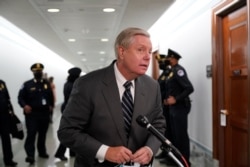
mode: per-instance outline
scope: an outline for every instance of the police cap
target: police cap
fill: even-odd
[[[168,49],[168,53],[167,58],[174,58],[178,60],[181,58],[180,54],[175,51],[171,49]]]
[[[165,60],[165,58],[168,56],[163,54],[159,54],[155,56],[157,57],[156,58],[158,61]]]
[[[34,64],[30,67],[30,68],[32,72],[38,71],[42,71],[44,69],[44,65],[40,63],[36,63]]]
[[[77,67],[74,67],[68,70],[69,75],[78,76],[79,76],[82,70],[81,69]]]

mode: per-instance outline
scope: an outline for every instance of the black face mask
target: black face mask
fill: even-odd
[[[39,80],[43,78],[42,77],[43,73],[41,72],[35,72],[34,75],[35,79]]]
[[[166,66],[165,63],[161,63],[160,62],[159,67],[161,70],[165,70]]]
[[[170,64],[170,60],[166,60],[158,62],[159,64],[159,68],[162,70],[166,70],[167,68]]]
[[[170,64],[170,60],[165,60],[165,66],[171,65]]]

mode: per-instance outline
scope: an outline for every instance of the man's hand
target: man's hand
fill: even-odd
[[[29,105],[26,105],[22,108],[24,109],[24,113],[28,114],[31,113],[32,109]]]
[[[123,146],[119,146],[117,147],[109,147],[106,153],[105,158],[107,160],[111,162],[120,164],[123,163],[129,162],[131,161],[132,153],[129,149]]]
[[[134,153],[131,159],[132,162],[134,162],[138,163],[142,165],[149,164],[151,161],[153,155],[151,150],[149,149],[151,148],[149,148],[145,146],[146,147],[143,147],[136,151],[135,154]]]
[[[170,96],[166,99],[164,99],[164,105],[172,105],[176,103],[176,100],[174,96]]]

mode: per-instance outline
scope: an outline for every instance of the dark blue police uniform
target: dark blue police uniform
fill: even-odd
[[[25,82],[19,92],[18,97],[18,102],[20,106],[24,108],[27,105],[31,107],[31,112],[27,113],[24,111],[26,127],[27,127],[27,135],[24,147],[27,155],[26,162],[34,163],[36,134],[38,134],[37,146],[39,156],[43,158],[49,158],[46,149],[46,136],[49,125],[50,117],[50,113],[52,109],[54,102],[53,93],[50,84],[47,80],[42,79],[41,71],[43,70],[43,65],[37,63],[32,66],[31,69],[33,71],[35,78]],[[36,77],[36,73],[39,73],[39,77]],[[40,68],[35,68],[37,66]]]
[[[191,109],[191,102],[189,96],[194,90],[193,86],[189,79],[185,69],[180,65],[178,63],[171,67],[172,68],[167,80],[166,81],[166,92],[165,99],[166,99],[170,96],[174,97],[176,101],[176,103],[167,107],[169,107],[170,125],[171,141],[175,147],[179,150],[188,162],[190,164],[189,160],[190,154],[190,144],[188,132],[188,115]],[[172,53],[171,49],[169,54],[170,56],[172,55],[178,60],[180,57],[176,52]]]
[[[15,166],[18,164],[11,159],[13,159],[13,155],[11,143],[10,132],[10,116],[9,112],[10,110],[13,111],[13,109],[10,99],[9,93],[5,83],[3,80],[0,80],[0,132],[2,143],[3,156],[4,164],[7,166]]]
[[[156,58],[158,61],[159,67],[162,71],[162,72],[158,78],[158,82],[160,86],[161,95],[162,99],[162,105],[165,98],[166,94],[166,85],[165,87],[166,81],[171,71],[171,67],[168,66],[170,65],[166,60],[167,55],[159,54]],[[167,125],[166,127],[165,136],[166,138],[170,139],[171,137],[169,133],[170,129],[169,131],[170,124],[169,126],[169,111],[168,106],[163,105],[163,114],[165,117]],[[166,154],[163,156],[166,157]]]
[[[162,104],[163,114],[165,118],[166,122],[166,130],[164,134],[164,135],[169,141],[171,138],[170,129],[169,112],[168,106],[164,105],[163,102],[166,95],[166,85],[165,87],[166,81],[171,71],[171,68],[168,66],[170,65],[166,59],[167,55],[161,54],[160,54],[156,56],[157,62],[158,60],[159,67],[162,71],[162,72],[158,78],[158,82],[160,86],[161,95],[162,99]],[[155,156],[156,159],[168,158],[168,153],[163,150],[159,155]]]

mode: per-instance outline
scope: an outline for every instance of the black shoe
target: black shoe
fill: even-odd
[[[9,162],[4,164],[6,165],[4,166],[9,167],[13,167],[17,166],[18,163],[13,161]]]
[[[55,157],[60,159],[62,161],[67,161],[69,159],[67,157],[63,156],[55,156]]]
[[[163,152],[162,152],[154,157],[156,158],[154,159],[162,159],[167,157],[167,155]]]
[[[42,154],[39,154],[40,159],[41,158],[45,158],[45,159],[49,158],[49,155],[46,153]]]
[[[34,164],[35,160],[33,157],[26,157],[25,161],[31,164]]]

